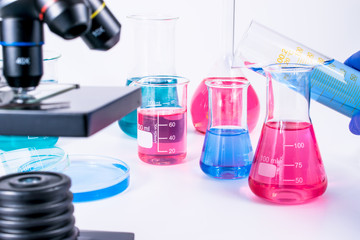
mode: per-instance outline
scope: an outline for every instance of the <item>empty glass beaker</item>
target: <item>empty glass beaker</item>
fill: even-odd
[[[140,159],[147,163],[158,165],[169,165],[181,163],[185,159],[187,151],[186,149],[187,125],[187,86],[189,81],[185,78],[174,76],[170,77],[159,76],[155,77],[147,77],[134,81],[132,85],[140,86],[142,91],[142,102],[137,111],[137,115],[138,121],[137,125],[138,153]]]
[[[270,65],[264,68],[267,78],[267,116],[262,131],[255,155],[249,178],[249,184],[252,191],[258,196],[276,203],[289,204],[295,204],[302,203],[319,196],[325,192],[327,185],[327,179],[309,115],[310,93],[310,78],[314,66],[288,63],[290,64],[276,64]]]
[[[212,177],[223,179],[234,179],[247,177],[249,174],[253,157],[253,152],[249,135],[247,123],[247,93],[249,82],[247,81],[230,78],[215,78],[206,80],[205,84],[207,85],[209,94],[209,121],[205,137],[200,163],[201,168],[203,172]]]
[[[222,24],[222,34],[220,34],[222,42],[221,51],[219,58],[217,58],[208,75],[209,78],[230,78],[241,80],[247,80],[242,72],[242,69],[233,67],[234,57],[235,20],[235,0],[222,0],[223,5]],[[190,111],[193,124],[196,130],[205,134],[208,124],[208,94],[207,87],[205,83],[208,79],[206,77],[199,85],[193,95],[191,101],[191,107]],[[248,88],[247,103],[248,125],[250,133],[255,128],[258,121],[260,109],[260,103],[256,93],[251,84]]]
[[[178,18],[179,17],[170,17],[159,15],[133,15],[128,17],[132,27],[133,33],[133,54],[132,54],[134,66],[129,75],[126,85],[129,85],[133,82],[138,80],[143,77],[150,76],[163,76],[163,77],[176,75],[175,66],[175,24]],[[135,110],[124,117],[118,122],[121,129],[128,135],[137,138],[137,111]]]

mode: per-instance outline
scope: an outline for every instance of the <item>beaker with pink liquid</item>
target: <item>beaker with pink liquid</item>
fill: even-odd
[[[142,91],[142,102],[137,111],[137,128],[138,150],[138,155],[141,160],[147,163],[157,165],[171,165],[183,162],[187,153],[187,90],[188,80],[184,78],[175,76],[155,76],[140,78],[131,85],[140,86]]]

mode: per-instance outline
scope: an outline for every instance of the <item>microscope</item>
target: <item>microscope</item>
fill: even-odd
[[[38,99],[32,94],[39,85],[43,72],[43,60],[42,47],[44,43],[44,23],[48,26],[51,31],[64,39],[73,39],[79,36],[90,49],[106,51],[116,45],[120,38],[121,26],[102,0],[0,0],[0,42],[2,46],[3,60],[3,75],[10,90],[11,97],[0,99],[0,135],[69,136],[90,136],[115,121],[119,119],[138,107],[140,103],[140,89],[136,88],[116,87],[81,87],[77,85],[68,85],[50,93],[45,97]]]
[[[108,50],[119,42],[121,26],[102,0],[0,0],[0,43],[3,55],[3,75],[6,80],[6,92],[0,86],[0,135],[61,136],[68,136],[85,137],[93,134],[129,113],[140,105],[141,95],[140,87],[84,87],[73,84],[64,87],[59,84],[53,84],[61,87],[39,98],[33,93],[42,87],[40,80],[43,74],[43,56],[44,34],[43,29],[45,23],[52,32],[65,39],[72,39],[80,36],[88,47],[95,50]],[[70,178],[63,174],[52,172],[31,172],[0,176],[0,239],[73,240],[103,240],[107,239],[134,240],[134,233],[87,231],[81,231],[75,227],[75,221],[73,215],[74,208],[72,204],[73,196],[69,190],[71,183]]]

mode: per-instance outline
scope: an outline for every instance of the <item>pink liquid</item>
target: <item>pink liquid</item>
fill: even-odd
[[[205,82],[206,80],[217,79],[227,79],[248,80],[243,77],[233,77],[235,78],[227,77],[222,78],[207,78],[202,81],[196,90],[192,98],[191,105],[191,115],[193,124],[197,131],[204,133],[206,132],[208,121],[208,91]],[[260,104],[256,93],[250,84],[248,89],[247,104],[247,120],[248,128],[250,132],[255,128],[258,121],[260,109]]]
[[[249,178],[249,184],[252,191],[258,196],[276,203],[289,204],[295,204],[302,203],[319,196],[325,192],[327,185],[327,179],[314,133],[313,128],[311,123],[301,122],[268,122],[263,126],[262,133],[255,155]]]
[[[187,118],[186,110],[179,108],[154,108],[150,109],[142,109],[138,110],[138,155],[141,160],[148,163],[158,165],[169,165],[181,163],[186,156],[186,146]]]

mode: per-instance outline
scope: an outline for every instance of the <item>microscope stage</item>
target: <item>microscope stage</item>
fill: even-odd
[[[42,104],[53,103],[70,103],[68,108],[45,110],[29,110],[7,109],[0,109],[0,135],[18,135],[41,136],[59,136],[86,137],[95,133],[121,118],[137,108],[141,102],[141,89],[137,87],[90,87],[80,87],[41,101]]]

